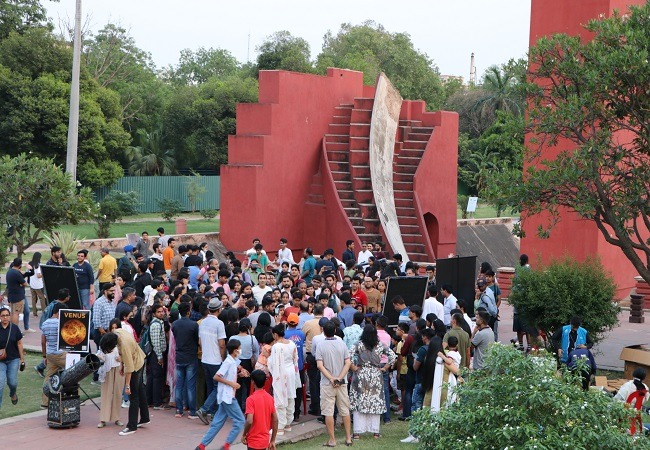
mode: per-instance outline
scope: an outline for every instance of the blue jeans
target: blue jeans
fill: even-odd
[[[183,401],[183,394],[185,394],[190,415],[196,415],[196,380],[198,369],[198,360],[196,360],[191,363],[183,364],[176,364],[175,373],[176,378],[175,397],[177,412],[182,413]]]
[[[384,423],[391,420],[390,401],[390,393],[389,386],[390,374],[388,371],[383,374],[384,394],[386,407],[386,411],[383,416]]]
[[[79,292],[79,296],[82,306],[84,310],[90,310],[90,289],[79,289],[78,292]]]
[[[228,417],[232,418],[233,425],[229,433],[226,438],[226,443],[232,444],[243,429],[245,421],[244,416],[238,403],[234,398],[230,404],[223,402],[219,404],[219,407],[208,430],[200,443],[206,446],[210,444],[219,432],[225,423]]]
[[[16,394],[18,378],[18,371],[21,359],[17,358],[16,359],[0,361],[0,408],[2,405],[3,393],[5,384],[9,385],[10,397],[12,397]]]
[[[421,383],[417,383],[414,387],[412,397],[412,403],[411,410],[416,411],[422,408],[423,402],[423,398],[424,394]]]
[[[202,366],[205,378],[206,386],[206,391],[207,397],[201,409],[204,413],[215,414],[218,408],[217,397],[217,382],[213,379],[221,365],[214,365],[202,363]]]
[[[404,385],[404,395],[402,401],[403,410],[402,413],[402,417],[407,418],[411,416],[412,408],[412,400],[413,392],[415,384],[415,373],[412,368],[409,368],[406,377]]]

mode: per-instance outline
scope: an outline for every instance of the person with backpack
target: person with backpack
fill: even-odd
[[[166,410],[170,407],[163,404],[162,399],[163,390],[165,382],[165,356],[167,345],[165,334],[165,329],[163,320],[165,313],[165,308],[160,304],[156,304],[151,308],[152,316],[151,321],[144,329],[141,338],[140,345],[144,352],[147,358],[147,380],[146,387],[147,401],[149,405],[153,405],[154,410]]]
[[[46,320],[52,317],[54,307],[58,302],[66,304],[70,299],[70,294],[69,289],[63,288],[58,290],[57,296],[57,300],[50,302],[46,308],[41,316],[39,324],[39,329]],[[46,369],[45,357],[37,366],[33,366],[35,370],[41,378],[45,378],[45,367]]]
[[[125,255],[118,260],[118,275],[127,283],[131,283],[136,272],[137,264],[133,255],[133,251],[134,249],[132,245],[128,245],[124,247]]]

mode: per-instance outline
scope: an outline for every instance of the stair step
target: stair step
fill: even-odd
[[[421,159],[423,154],[424,154],[424,149],[410,148],[409,148],[402,146],[402,147],[399,152],[399,156],[402,157],[412,157],[416,158]]]
[[[337,135],[349,135],[350,130],[351,126],[350,124],[338,124],[334,123],[328,125],[328,133],[326,134]]]
[[[396,157],[396,162],[397,162],[401,165],[407,165],[418,166],[421,160],[421,156],[409,156],[401,154]]]
[[[332,121],[333,119],[333,123],[338,124],[349,124],[351,116],[352,115],[348,114],[346,115],[334,115]]]
[[[419,141],[415,140],[404,140],[402,144],[403,148],[424,150],[428,144],[428,140]]]
[[[372,189],[372,184],[370,178],[353,178],[352,180],[352,184],[353,188],[355,191],[360,190],[365,190]]]
[[[352,111],[354,107],[354,105],[350,104],[342,104],[342,105],[335,107],[335,116],[343,116],[350,117]]]
[[[372,203],[373,201],[373,193],[372,189],[366,189],[364,190],[357,190],[355,194],[355,197],[359,203]]]
[[[395,200],[402,199],[408,199],[412,200],[413,193],[412,190],[394,190],[394,196]]]
[[[331,171],[334,181],[346,181],[350,179],[350,175],[348,171]]]
[[[400,232],[406,234],[417,234],[421,231],[420,230],[418,225],[405,225],[400,223]]]
[[[348,217],[359,217],[360,219],[360,212],[359,208],[353,207],[345,207],[343,208],[346,213]]]
[[[397,191],[408,191],[412,193],[413,189],[413,180],[411,179],[407,181],[399,180],[394,176],[393,188]]]
[[[369,165],[369,152],[368,148],[364,149],[353,149],[353,142],[350,147],[351,147],[350,151],[349,160],[353,165]]]
[[[422,134],[409,132],[407,136],[407,141],[413,143],[418,142],[427,144],[431,136],[430,134]]]
[[[350,168],[350,174],[353,179],[358,178],[370,178],[370,167],[367,165],[357,165],[353,164]]]
[[[351,123],[349,126],[349,133],[350,137],[364,137],[369,138],[370,132],[370,123]]]
[[[417,165],[396,164],[395,163],[394,168],[395,173],[404,173],[413,174],[417,171],[418,167]]]
[[[400,126],[405,126],[410,128],[414,127],[421,126],[422,122],[423,121],[418,120],[402,119],[401,118],[398,122]]]
[[[333,134],[326,134],[325,137],[325,142],[328,143],[332,143],[336,142],[343,143],[349,143],[349,134],[337,134],[331,133]]]
[[[325,146],[328,152],[331,151],[348,151],[349,149],[349,143],[345,142],[330,142],[326,141]]]
[[[418,262],[431,262],[429,257],[428,255],[424,253],[419,253],[412,252],[408,253],[408,256],[411,261]]]
[[[402,239],[404,243],[421,244],[422,238],[423,237],[419,234],[406,234],[402,233]]]
[[[334,150],[330,150],[329,144],[328,143],[327,152],[327,156],[329,161],[346,161],[347,163],[349,156],[349,151]]]
[[[413,126],[411,129],[412,132],[418,134],[432,134],[434,130],[434,127],[423,127]]]
[[[409,183],[411,184],[410,189],[412,189],[412,185],[414,177],[414,173],[403,172],[395,170],[393,178],[394,180],[394,187],[398,189],[398,186],[396,186],[397,182],[404,182]],[[400,189],[404,189],[403,187],[399,187]]]
[[[334,179],[335,186],[340,196],[342,192],[352,192],[352,182],[348,180],[338,180]]]
[[[396,208],[406,207],[411,208],[413,207],[413,199],[411,198],[394,198],[395,202]]]
[[[357,109],[363,109],[372,110],[374,103],[374,98],[366,98],[363,97],[359,98],[355,98],[354,101],[354,108]]]
[[[408,215],[398,214],[398,223],[401,225],[418,225],[418,219],[413,215]]]
[[[367,154],[369,151],[369,136],[351,136],[349,141],[350,145],[350,151],[365,151]]]
[[[334,172],[342,172],[349,173],[349,163],[346,161],[329,161],[329,166],[331,171]]]
[[[405,241],[404,245],[406,250],[410,255],[412,252],[417,253],[426,254],[424,244],[410,243],[406,243]]]
[[[355,123],[370,123],[372,116],[372,109],[353,109],[350,118],[350,122]]]
[[[337,189],[337,192],[340,199],[354,199],[354,191],[350,190],[341,189]],[[349,184],[351,185],[351,181]]]
[[[381,242],[381,237],[379,234],[373,233],[362,233],[358,234],[359,239],[363,242]]]

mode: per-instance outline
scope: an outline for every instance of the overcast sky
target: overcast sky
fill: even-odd
[[[109,22],[117,23],[128,29],[140,48],[151,53],[158,68],[177,63],[181,49],[196,49],[202,46],[227,49],[242,63],[256,58],[256,48],[274,31],[288,30],[292,35],[306,39],[311,47],[312,60],[321,52],[324,34],[329,30],[336,33],[342,23],[360,24],[369,19],[381,24],[390,32],[406,32],[410,35],[415,48],[427,54],[437,64],[442,75],[458,75],[468,79],[471,53],[475,53],[478,77],[491,65],[504,63],[511,58],[523,57],[527,52],[530,17],[530,0],[431,0],[427,1],[343,0],[318,1],[302,0],[250,1],[180,0],[83,0],[83,16],[94,32]],[[42,0],[56,25],[59,19],[73,23],[75,0],[62,0],[58,3]]]

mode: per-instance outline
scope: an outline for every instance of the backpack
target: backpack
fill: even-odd
[[[118,268],[118,274],[124,281],[128,283],[133,280],[133,267],[127,255],[119,259]]]
[[[150,326],[146,326],[143,330],[139,344],[138,344],[144,353],[147,358],[152,352],[153,348],[150,335]]]

